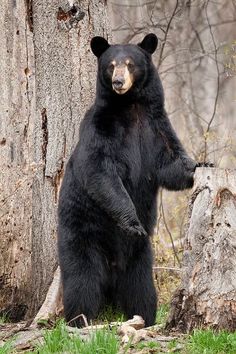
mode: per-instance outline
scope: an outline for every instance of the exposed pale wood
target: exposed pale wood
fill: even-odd
[[[67,1],[28,0],[10,1],[1,1],[0,26],[1,49],[0,62],[1,85],[0,90],[0,152],[1,156],[0,165],[0,201],[0,308],[8,312],[11,318],[17,320],[25,316],[33,317],[43,302],[57,266],[56,233],[56,215],[58,194],[65,164],[78,139],[80,121],[93,98],[95,90],[96,62],[90,51],[89,44],[93,35],[107,35],[109,31],[105,1],[85,0],[81,3],[81,12],[84,16],[78,16],[78,22],[73,18],[72,26],[68,28],[71,18],[66,21],[59,16],[60,6],[66,14],[72,3]]]
[[[53,280],[50,286],[45,299],[39,311],[35,317],[31,325],[31,327],[36,326],[39,320],[45,320],[45,321],[49,320],[51,316],[59,315],[63,307],[62,308],[62,304],[61,291],[62,293],[61,284],[61,279],[60,268],[58,267],[54,274]]]
[[[236,328],[236,171],[212,168],[198,168],[195,175],[195,182],[189,212],[189,222],[188,222],[183,260],[182,282],[172,301],[172,306],[168,324],[169,328],[176,327],[182,330],[190,330],[198,326],[208,326],[219,329],[226,329],[234,331]]]

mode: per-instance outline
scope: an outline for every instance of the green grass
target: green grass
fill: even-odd
[[[0,354],[8,354],[12,353],[12,341],[10,340],[11,341],[7,341],[4,345],[0,347]]]
[[[148,349],[152,351],[150,352],[154,352],[154,350],[160,349],[161,346],[160,345],[158,342],[152,341],[146,342],[144,341],[139,343],[134,347],[137,348],[139,350]]]
[[[59,321],[56,327],[52,330],[45,330],[45,333],[44,337],[45,343],[37,348],[34,353],[40,354],[63,353],[63,352],[73,354],[73,353],[88,354],[94,353],[99,354],[117,354],[119,350],[120,345],[118,340],[116,336],[116,329],[109,330],[108,328],[101,329],[93,332],[90,337],[88,341],[83,341],[78,334],[74,334],[72,335],[68,333],[65,323],[63,321]]]
[[[169,310],[169,304],[164,304],[160,305],[157,311],[156,318],[156,324],[161,325],[159,326],[164,326],[166,322],[168,316]]]
[[[8,316],[4,314],[0,316],[0,325],[3,324],[7,323],[8,322],[9,322]]]
[[[186,345],[184,353],[189,354],[236,354],[236,333],[229,333],[225,331],[215,332],[212,330],[195,330],[193,334],[189,338]]]
[[[181,347],[183,347],[183,345],[182,341],[181,341],[177,339],[174,339],[172,340],[167,344],[168,352],[174,352],[176,354],[189,354],[191,353],[182,351],[179,349],[177,348],[181,345],[179,344],[182,343]]]
[[[112,322],[119,322],[126,321],[127,319],[125,315],[118,309],[115,309],[111,306],[109,305],[105,307],[99,315],[96,320],[96,323],[105,322],[107,323]]]
[[[12,353],[12,344],[13,340],[10,339],[10,340],[5,343],[5,344],[0,347],[0,354],[7,354]],[[8,316],[4,314],[3,313],[0,317],[0,325],[2,325],[7,324],[5,323],[9,322],[9,320]],[[1,332],[1,328],[0,330]]]

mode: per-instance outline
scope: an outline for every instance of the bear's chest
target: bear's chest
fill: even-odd
[[[143,112],[139,112],[135,117],[126,117],[132,119],[132,123],[128,129],[125,129],[121,138],[117,145],[116,154],[117,170],[124,183],[125,182],[129,181],[130,184],[135,186],[140,185],[141,180],[151,179],[155,171],[155,162],[156,158],[155,153],[155,145],[156,135],[151,123],[147,116]]]

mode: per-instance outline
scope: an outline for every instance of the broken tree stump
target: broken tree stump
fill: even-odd
[[[194,328],[199,327],[210,327],[216,329],[224,329],[232,331],[236,330],[236,171],[213,168],[197,168],[195,176],[195,182],[189,209],[189,219],[187,225],[185,240],[185,247],[183,256],[182,275],[181,285],[176,292],[172,300],[170,314],[167,323],[167,329],[175,328],[182,331],[190,331]]]

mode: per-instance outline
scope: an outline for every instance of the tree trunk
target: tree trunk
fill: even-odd
[[[0,123],[0,149],[1,153],[0,196],[0,304],[1,312],[7,312],[12,321],[34,315],[42,304],[57,265],[56,246],[56,214],[58,194],[66,162],[78,139],[79,124],[92,100],[95,92],[96,62],[89,49],[90,38],[94,35],[107,36],[109,29],[106,12],[106,2],[97,0],[84,0],[79,7],[77,2],[69,1],[26,0],[12,1],[3,0],[0,17],[1,48],[0,65],[1,78],[0,101],[1,118]]]
[[[182,283],[173,298],[167,328],[176,328],[180,330],[189,331],[196,327],[212,327],[218,329],[236,330],[236,196],[236,175],[234,171],[212,168],[200,168],[196,170],[195,179],[195,183],[191,200],[189,214],[183,259]]]

